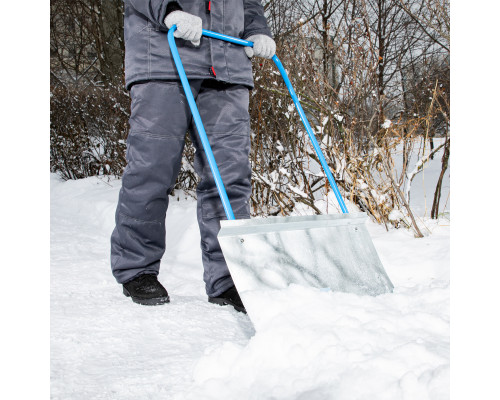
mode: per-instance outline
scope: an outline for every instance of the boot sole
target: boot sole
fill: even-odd
[[[220,298],[213,298],[209,297],[208,300],[209,303],[216,304],[220,306],[224,306],[229,305],[233,307],[236,311],[241,312],[245,314],[247,314],[247,313],[244,307],[241,307],[226,299]]]
[[[143,305],[153,306],[165,304],[170,302],[169,296],[163,297],[145,299],[136,297],[131,295],[128,291],[127,289],[123,288],[123,294],[127,297],[131,297],[132,301],[135,303]]]

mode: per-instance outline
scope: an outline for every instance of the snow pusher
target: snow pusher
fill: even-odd
[[[367,214],[362,212],[349,213],[324,156],[283,66],[276,54],[272,58],[282,76],[341,209],[343,214],[242,219],[235,218],[215,160],[175,43],[174,34],[175,24],[168,32],[169,45],[205,152],[227,217],[222,221],[218,239],[233,280],[250,317],[254,322],[259,314],[258,305],[253,305],[252,298],[261,291],[287,288],[291,283],[328,290],[375,296],[393,291],[393,286],[383,267],[366,227]],[[246,46],[254,47],[252,42],[203,29],[204,36]]]

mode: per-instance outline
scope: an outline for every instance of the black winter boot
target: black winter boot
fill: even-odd
[[[246,310],[243,304],[235,286],[234,286],[229,289],[223,293],[216,297],[208,297],[208,301],[211,303],[217,304],[222,306],[226,305],[230,305],[234,307],[237,311],[242,312],[246,314]]]
[[[153,274],[142,274],[130,281],[123,284],[123,292],[125,296],[130,297],[136,303],[144,305],[158,305],[170,302],[169,301],[169,296],[166,290],[157,279],[157,276]]]

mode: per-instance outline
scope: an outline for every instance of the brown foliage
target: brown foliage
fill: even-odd
[[[51,90],[51,115],[50,132],[51,154],[51,171],[60,173],[64,179],[76,179],[96,175],[109,174],[119,176],[122,172],[125,162],[125,141],[128,130],[128,120],[129,98],[127,93],[119,89],[111,88],[88,87],[84,89],[78,88],[71,89],[61,87]]]

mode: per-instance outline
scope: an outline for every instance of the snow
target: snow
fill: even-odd
[[[389,216],[388,216],[390,221],[398,221],[404,219],[404,216],[400,210],[396,209],[395,209],[390,212]]]
[[[381,128],[387,129],[392,125],[392,121],[388,120],[390,119],[385,119],[384,123],[381,126]]]
[[[410,231],[392,229],[387,232],[383,226],[369,223],[368,229],[384,266],[395,287],[394,293],[376,297],[330,292],[293,285],[286,290],[263,293],[262,323],[257,333],[247,316],[226,307],[208,304],[204,290],[195,201],[178,192],[171,200],[167,218],[167,247],[159,277],[170,293],[172,303],[157,307],[138,306],[124,296],[111,274],[109,263],[109,237],[114,226],[114,213],[121,180],[100,177],[65,182],[51,174],[51,395],[53,399],[298,399],[449,399],[449,219],[434,221],[421,217],[429,234],[421,239],[415,239]]]
[[[302,197],[307,198],[307,194],[303,191],[298,188],[293,186],[294,185],[289,184],[288,187],[288,188],[296,194]]]

